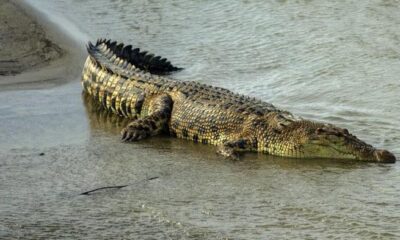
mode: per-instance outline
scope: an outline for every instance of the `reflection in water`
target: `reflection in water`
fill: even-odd
[[[119,133],[121,129],[127,125],[131,121],[127,118],[121,117],[105,110],[99,102],[94,100],[92,96],[89,95],[82,91],[82,101],[84,105],[86,112],[87,117],[89,121],[89,125],[91,130],[95,130],[99,129],[106,132],[115,134]]]

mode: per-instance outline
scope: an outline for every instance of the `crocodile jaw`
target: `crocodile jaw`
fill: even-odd
[[[323,158],[344,159],[348,159],[364,161],[369,161],[385,163],[396,163],[396,157],[390,152],[386,150],[382,149],[376,149],[367,144],[360,148],[358,144],[358,147],[341,145],[322,145],[310,144],[303,147],[303,156],[310,158]]]
[[[305,120],[295,121],[288,125],[278,134],[271,137],[264,148],[269,154],[288,157],[305,158],[321,158],[350,159],[364,161],[370,161],[386,163],[395,163],[396,158],[393,154],[386,150],[381,149],[377,149],[354,136],[346,129],[340,128],[333,125],[314,122]]]

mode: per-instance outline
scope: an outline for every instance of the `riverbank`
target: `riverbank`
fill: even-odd
[[[79,65],[83,58],[82,49],[77,43],[73,41],[63,32],[48,21],[34,9],[24,2],[20,1],[13,1],[5,0],[0,3],[0,14],[2,17],[0,27],[0,84],[1,90],[21,89],[44,88],[55,86],[68,82],[77,77]]]

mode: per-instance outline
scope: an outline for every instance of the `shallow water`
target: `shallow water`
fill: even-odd
[[[3,157],[0,163],[0,237],[20,236],[26,238],[135,238],[209,239],[222,238],[243,239],[320,238],[382,239],[399,238],[400,206],[400,164],[387,165],[325,160],[295,160],[248,153],[241,162],[232,162],[215,155],[215,147],[160,136],[133,145],[118,142],[119,129],[125,124],[123,120],[97,112],[83,101],[79,79],[70,83],[52,89],[0,92],[0,152]],[[223,87],[262,99],[306,118],[333,123],[349,129],[356,135],[377,147],[389,149],[400,158],[400,107],[398,103],[400,44],[400,6],[397,1],[349,1],[338,3],[315,1],[235,1],[163,1],[88,1],[29,1],[55,21],[68,21],[59,26],[73,26],[73,34],[83,43],[90,38],[106,37],[133,44],[166,57],[185,70],[175,75],[177,79],[194,80]],[[88,196],[78,194],[98,187],[127,184],[127,188],[100,191]]]

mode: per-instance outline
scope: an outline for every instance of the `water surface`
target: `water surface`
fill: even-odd
[[[273,239],[292,238],[399,239],[400,205],[400,168],[398,164],[387,165],[324,160],[295,160],[248,153],[241,162],[232,162],[215,155],[215,147],[164,137],[157,137],[133,144],[123,144],[118,141],[119,131],[127,122],[97,111],[83,101],[79,80],[52,89],[0,92],[0,154],[0,237],[19,236],[29,238],[83,237],[88,238],[135,238],[210,239],[221,238],[244,239]],[[68,22],[81,42],[101,37],[111,38],[134,45],[166,57],[185,70],[175,75],[177,79],[193,80],[226,88],[262,99],[306,118],[333,123],[349,129],[362,139],[378,147],[389,149],[400,158],[400,106],[398,102],[400,67],[400,6],[397,1],[347,1],[339,3],[315,1],[183,1],[93,1],[28,1],[53,19]],[[126,184],[130,186],[117,190],[103,190],[87,197],[78,194],[99,187]]]

